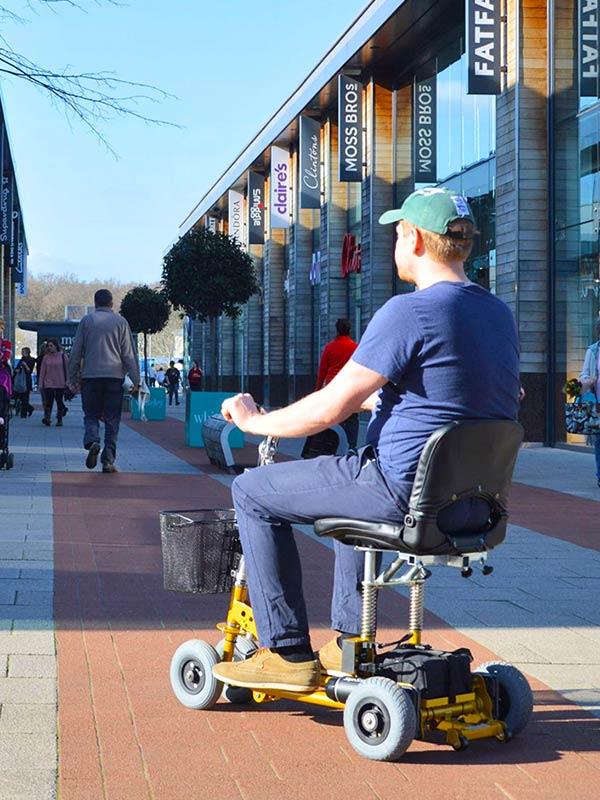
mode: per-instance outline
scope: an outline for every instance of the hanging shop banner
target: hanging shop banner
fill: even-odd
[[[243,225],[243,218],[244,198],[242,194],[234,190],[228,190],[228,234],[231,239],[236,239],[240,244],[244,244]]]
[[[360,182],[362,178],[363,150],[362,121],[362,84],[350,77],[343,75],[338,76],[338,105],[339,139],[338,152],[339,164],[339,182]]]
[[[21,229],[21,235],[17,247],[17,268],[16,272],[19,279],[15,281],[15,290],[17,294],[23,296],[27,294],[27,252],[25,243],[23,239],[23,233]]]
[[[9,248],[12,279],[13,283],[20,283],[22,278],[21,267],[19,266],[18,253],[18,245],[21,237],[20,226],[20,212],[15,209],[12,214],[12,227],[10,244]]]
[[[0,198],[0,243],[5,244],[9,244],[12,228],[12,175],[2,175],[2,186]]]
[[[264,201],[265,185],[265,181],[264,176],[254,172],[248,172],[248,245],[260,245],[264,244],[264,240],[265,224],[264,226],[265,215],[264,211],[265,207]]]
[[[579,67],[580,97],[599,97],[598,75],[599,69],[599,59],[598,55],[599,45],[599,37],[598,0],[579,0]]]
[[[206,219],[206,228],[213,233],[217,233],[218,227],[218,222],[217,217],[213,216],[207,216]]]
[[[495,95],[500,93],[501,58],[501,0],[467,0],[467,41],[468,63],[468,94]]]
[[[321,172],[320,168],[321,160],[320,124],[318,120],[304,116],[300,116],[299,159],[300,201],[300,208],[307,209],[316,209],[321,207]]]
[[[415,85],[415,95],[413,107],[414,118],[413,122],[414,140],[414,182],[437,183],[437,175],[436,152],[437,147],[436,90],[436,80],[435,76],[427,80],[417,81]]]
[[[284,229],[289,228],[290,220],[290,174],[289,153],[282,148],[274,146],[271,149],[270,196],[270,229]]]

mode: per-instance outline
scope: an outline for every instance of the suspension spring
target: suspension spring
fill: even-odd
[[[420,632],[423,630],[424,610],[424,586],[422,581],[413,581],[410,585],[410,602],[409,627],[411,632]]]

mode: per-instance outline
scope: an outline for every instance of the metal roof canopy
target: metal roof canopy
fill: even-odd
[[[182,236],[195,226],[203,216],[212,210],[223,211],[225,207],[224,195],[227,189],[245,189],[244,178],[246,171],[254,167],[265,169],[268,165],[268,148],[273,144],[288,145],[297,138],[298,116],[305,111],[320,117],[323,111],[335,108],[337,101],[337,74],[346,71],[364,80],[371,78],[390,89],[398,88],[409,67],[429,61],[445,42],[455,38],[457,26],[464,26],[464,0],[372,0],[303,82],[267,122],[245,149],[241,152],[180,225],[178,236]],[[444,21],[442,30],[435,22]]]

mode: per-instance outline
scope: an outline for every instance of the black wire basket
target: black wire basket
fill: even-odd
[[[234,509],[203,509],[187,511],[160,511],[161,542],[163,561],[163,581],[165,590],[191,593],[212,594],[229,592],[233,586],[235,573],[241,556],[241,549]]]

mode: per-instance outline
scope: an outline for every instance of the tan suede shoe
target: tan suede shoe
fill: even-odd
[[[342,650],[338,644],[336,635],[320,649],[317,654],[322,670],[332,675],[343,675],[350,673],[342,673]]]
[[[278,690],[301,692],[308,692],[318,689],[320,673],[317,659],[299,663],[288,662],[279,655],[269,649],[261,648],[251,657],[243,661],[219,663],[213,667],[213,675],[221,681],[229,685],[238,686],[260,690]]]

